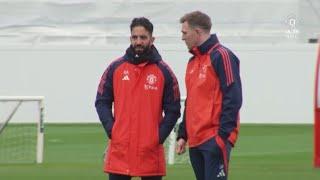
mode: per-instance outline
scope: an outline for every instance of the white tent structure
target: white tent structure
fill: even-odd
[[[159,37],[159,41],[165,43],[175,43],[180,38],[179,23],[179,18],[188,11],[199,10],[206,12],[212,17],[214,30],[217,31],[224,40],[230,42],[237,42],[272,43],[292,41],[289,37],[293,37],[300,42],[307,42],[308,38],[317,38],[320,27],[320,1],[314,0],[232,0],[228,1],[218,0],[200,0],[196,1],[188,0],[178,0],[174,1],[166,0],[126,0],[112,0],[108,1],[98,0],[30,0],[26,1],[18,0],[0,0],[0,44],[6,45],[9,44],[57,44],[61,45],[70,44],[98,45],[126,43],[129,35],[128,25],[133,17],[140,16],[145,16],[151,19],[155,26],[155,35]]]

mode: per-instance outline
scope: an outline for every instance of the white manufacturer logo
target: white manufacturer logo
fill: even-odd
[[[219,174],[218,172],[217,178],[224,177],[226,176],[224,170],[224,166],[222,165],[221,164],[219,168],[220,170]]]
[[[126,75],[121,79],[124,80],[130,80],[128,75]]]
[[[128,70],[124,70],[123,72],[123,76],[122,80],[126,80],[126,81],[130,80],[129,75],[129,71]]]

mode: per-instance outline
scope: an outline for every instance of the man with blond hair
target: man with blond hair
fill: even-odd
[[[180,19],[182,36],[182,40],[186,43],[188,49],[192,56],[188,63],[185,78],[187,92],[187,96],[183,120],[179,127],[176,152],[181,155],[185,150],[186,142],[188,142],[190,159],[197,180],[226,180],[228,175],[228,167],[231,148],[235,143],[237,138],[239,126],[239,112],[242,102],[242,95],[241,82],[239,72],[239,60],[232,51],[220,44],[216,35],[210,34],[211,26],[212,26],[210,17],[206,14],[199,11],[196,11],[186,14]]]

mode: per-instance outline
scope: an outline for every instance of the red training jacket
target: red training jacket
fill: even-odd
[[[239,122],[238,114],[242,103],[242,99],[241,82],[239,72],[239,60],[231,51],[220,44],[215,34],[211,36],[209,39],[200,46],[195,48],[190,51],[194,56],[190,60],[187,66],[185,80],[187,92],[187,98],[185,106],[185,111],[183,121],[180,126],[178,137],[188,140],[189,146],[194,147],[199,145],[211,138],[218,135],[225,141],[229,140],[230,143],[234,145],[237,139],[238,134]]]
[[[166,174],[165,165],[164,148],[162,144],[171,131],[180,115],[180,95],[177,80],[170,68],[163,62],[155,47],[153,45],[146,61],[136,62],[132,49],[129,47],[124,57],[111,63],[102,76],[98,91],[95,105],[101,122],[109,138],[111,138],[106,154],[104,172],[122,174],[132,176],[162,176]],[[112,103],[114,106],[114,114],[112,111]]]

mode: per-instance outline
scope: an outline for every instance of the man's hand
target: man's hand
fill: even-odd
[[[180,138],[177,142],[176,153],[179,155],[183,154],[186,150],[186,141],[182,138]]]

